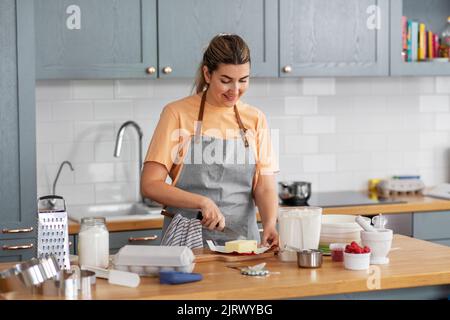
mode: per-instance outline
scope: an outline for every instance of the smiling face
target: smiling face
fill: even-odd
[[[250,64],[248,63],[235,65],[233,64],[219,64],[218,68],[210,74],[208,68],[204,65],[203,70],[205,79],[209,86],[206,99],[210,103],[218,106],[229,107],[233,107],[239,99],[247,90],[249,84]]]

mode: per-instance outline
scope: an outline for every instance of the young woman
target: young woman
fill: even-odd
[[[278,171],[272,151],[266,118],[262,112],[253,106],[243,103],[240,99],[248,88],[250,71],[250,51],[243,39],[237,35],[221,34],[212,39],[204,54],[199,68],[195,85],[196,94],[168,104],[163,110],[149,146],[143,169],[141,183],[141,191],[144,196],[166,205],[165,210],[173,216],[178,214],[189,219],[195,219],[201,211],[203,240],[211,239],[224,242],[238,238],[253,239],[264,245],[278,246],[278,234],[276,228],[276,222],[278,203],[274,173]],[[264,232],[261,240],[256,219],[257,210],[261,216]],[[164,216],[163,234],[166,232],[172,218]],[[172,180],[171,186],[165,182],[168,174]]]

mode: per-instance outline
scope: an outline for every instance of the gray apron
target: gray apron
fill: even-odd
[[[226,227],[232,230],[231,234],[227,232],[211,231],[202,227],[203,244],[205,247],[208,239],[215,240],[220,244],[226,241],[235,240],[237,234],[247,239],[256,240],[259,244],[260,238],[256,218],[256,209],[252,193],[252,188],[256,167],[255,158],[245,135],[246,129],[243,125],[236,104],[234,108],[235,113],[241,132],[242,139],[238,138],[225,140],[213,137],[201,136],[201,131],[206,95],[206,90],[202,97],[195,135],[191,139],[175,187],[189,192],[205,196],[214,201],[224,216]],[[189,219],[195,219],[199,209],[187,209],[167,206],[165,210],[173,216],[180,215]],[[164,237],[172,218],[165,216],[162,233]]]

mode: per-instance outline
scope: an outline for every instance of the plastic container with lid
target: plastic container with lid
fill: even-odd
[[[105,223],[106,221],[104,217],[87,217],[81,219],[81,224],[80,231],[78,235],[78,245],[79,265],[82,266],[84,265],[103,268],[107,268],[109,264],[109,233]]]
[[[332,261],[337,262],[342,262],[344,259],[344,252],[346,244],[344,243],[333,243],[329,245],[329,248],[331,252],[331,255]]]
[[[446,28],[442,31],[441,36],[441,43],[442,47],[447,51],[444,53],[444,57],[449,57],[450,51],[449,53],[450,47],[450,15],[447,19],[447,23],[448,21]]]
[[[113,263],[113,268],[119,270],[133,272],[143,276],[157,275],[162,271],[174,271],[190,273],[193,271],[195,265],[194,261],[195,257],[191,249],[186,246],[155,246],[133,245],[126,245],[120,249],[118,253],[114,256]]]

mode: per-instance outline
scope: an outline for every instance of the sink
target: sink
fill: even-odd
[[[105,217],[107,222],[115,221],[134,220],[157,219],[163,217],[160,215],[162,207],[150,207],[140,203],[113,203],[111,204],[79,205],[68,206],[67,210],[69,219],[80,222],[83,217]]]

